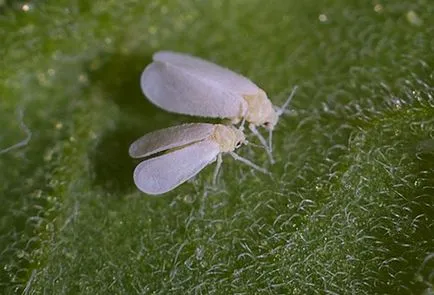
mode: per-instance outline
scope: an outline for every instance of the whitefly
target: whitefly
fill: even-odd
[[[152,195],[157,195],[165,193],[172,190],[197,174],[208,165],[217,160],[217,164],[214,173],[213,181],[216,182],[219,170],[222,163],[222,153],[229,153],[233,158],[244,163],[261,172],[269,174],[267,170],[236,154],[234,150],[247,142],[242,131],[232,126],[218,124],[198,123],[192,124],[185,124],[151,132],[143,136],[132,143],[129,149],[130,156],[134,158],[146,158],[135,168],[133,177],[136,186],[143,192]]]

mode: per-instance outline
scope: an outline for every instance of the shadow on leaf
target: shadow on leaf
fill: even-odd
[[[113,194],[130,191],[134,188],[132,177],[135,164],[128,154],[129,145],[139,137],[155,128],[156,117],[161,111],[146,100],[140,89],[140,76],[146,64],[151,61],[151,57],[133,54],[129,55],[109,54],[99,58],[88,66],[90,79],[92,86],[101,89],[103,94],[106,99],[115,103],[121,112],[113,119],[113,124],[100,138],[97,145],[90,155],[93,171],[94,184]]]
[[[112,193],[126,192],[134,187],[132,175],[135,165],[134,161],[128,156],[128,149],[131,142],[140,136],[140,129],[128,128],[123,128],[119,123],[117,128],[105,133],[102,137],[93,153],[90,156],[93,167],[94,179],[95,184]]]
[[[136,54],[124,55],[118,53],[114,54],[103,55],[88,65],[90,81],[93,85],[102,89],[104,95],[107,99],[112,101],[118,106],[122,113],[142,118],[147,118],[159,110],[147,100],[145,98],[140,87],[140,76],[145,66],[151,62],[152,58]]]

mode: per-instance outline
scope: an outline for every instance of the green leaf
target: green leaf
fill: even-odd
[[[172,293],[237,294],[273,293],[278,294],[432,294],[434,262],[434,70],[433,65],[434,3],[427,1],[268,1],[172,1],[78,1],[0,1],[0,201],[0,292],[7,294],[168,294]],[[137,163],[128,157],[128,145],[144,133],[181,123],[210,121],[166,112],[147,102],[140,90],[139,77],[155,51],[161,49],[188,52],[230,68],[248,77],[266,91],[275,105],[282,104],[295,85],[300,85],[287,116],[282,117],[274,133],[276,164],[270,167],[265,152],[254,146],[239,148],[240,154],[269,169],[275,177],[269,178],[226,156],[217,187],[211,185],[213,164],[192,180],[160,198],[139,193],[132,181],[132,171]]]

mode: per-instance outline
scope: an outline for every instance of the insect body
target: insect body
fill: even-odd
[[[134,181],[137,187],[142,191],[148,194],[155,195],[162,194],[171,190],[193,177],[209,164],[213,162],[217,159],[217,165],[214,174],[214,181],[215,183],[222,161],[221,157],[222,153],[228,153],[237,160],[241,161],[255,169],[264,173],[268,173],[267,171],[235,153],[234,150],[246,142],[243,132],[233,127],[219,124],[195,123],[181,125],[168,128],[149,133],[140,138],[131,144],[129,151],[130,156],[134,158],[146,158],[154,155],[155,157],[146,159],[137,166],[134,172]],[[163,154],[155,156],[158,152]]]

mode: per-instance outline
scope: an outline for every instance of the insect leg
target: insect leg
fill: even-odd
[[[272,155],[273,149],[272,142],[272,138],[273,130],[271,129],[269,129],[269,136],[268,140],[269,138],[269,144],[268,142],[269,146],[270,152]]]
[[[265,139],[261,134],[256,128],[255,125],[251,124],[249,124],[249,128],[256,137],[258,137],[259,140],[266,150],[266,151],[271,163],[273,164],[275,163],[274,159],[272,155],[272,152],[269,145],[267,143]]]
[[[222,154],[220,154],[222,153],[218,154],[217,158],[217,162],[215,168],[213,176],[213,185],[216,186],[217,182],[217,180],[218,174],[222,164]]]
[[[272,176],[272,174],[267,170],[266,169],[259,166],[255,164],[249,160],[240,156],[237,154],[233,152],[230,152],[230,155],[236,160],[241,162],[262,173]]]

